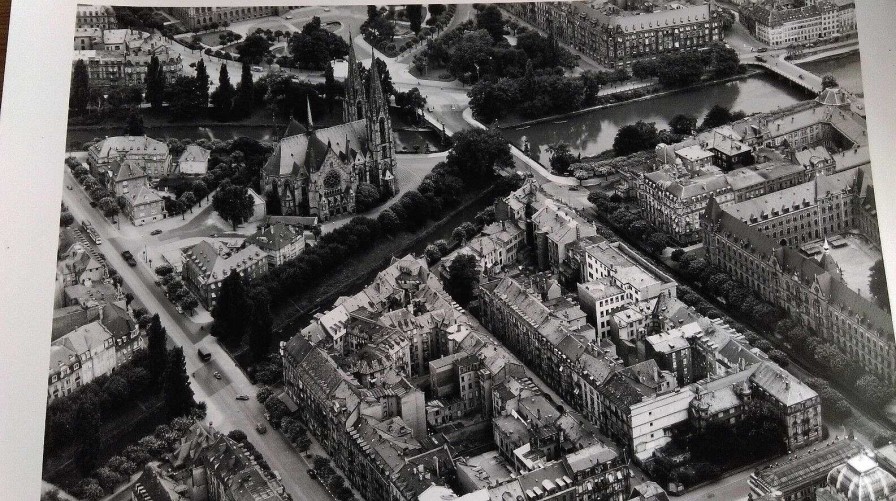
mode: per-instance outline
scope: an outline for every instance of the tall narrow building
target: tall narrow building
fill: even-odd
[[[353,45],[350,45],[348,74],[345,83],[345,97],[343,103],[343,124],[325,128],[314,128],[310,115],[310,104],[307,127],[291,120],[284,138],[277,144],[262,173],[262,184],[267,197],[278,196],[282,215],[314,215],[325,221],[338,215],[355,213],[355,194],[360,183],[370,183],[389,196],[397,192],[395,176],[394,136],[389,115],[389,100],[382,90],[375,56],[372,60],[368,85],[364,84]]]

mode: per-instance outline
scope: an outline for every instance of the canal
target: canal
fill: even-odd
[[[858,51],[817,61],[800,64],[798,66],[817,75],[822,76],[830,74],[836,79],[840,86],[849,91],[858,94],[863,93],[863,88],[860,59],[860,55]]]
[[[276,134],[274,126],[266,125],[231,125],[225,124],[202,127],[194,125],[169,125],[160,126],[145,126],[146,135],[153,138],[163,140],[170,138],[195,140],[202,139],[210,139],[227,140],[242,137],[247,137],[258,140],[271,140]],[[412,152],[439,151],[441,147],[441,138],[435,130],[419,130],[397,129],[394,131],[397,152]],[[84,143],[100,138],[121,135],[123,131],[123,126],[103,126],[87,128],[72,128],[67,131],[66,147],[67,151],[81,150]],[[281,130],[283,126],[275,128]]]
[[[772,111],[812,97],[803,91],[770,75],[759,75],[741,80],[688,90],[647,100],[631,102],[570,117],[561,121],[551,121],[535,124],[525,128],[509,129],[502,131],[506,138],[520,148],[523,137],[528,140],[533,157],[545,165],[549,164],[549,153],[545,150],[548,145],[562,141],[570,145],[571,153],[589,157],[611,148],[616,134],[620,127],[642,120],[655,123],[658,129],[667,128],[669,120],[679,113],[696,116],[699,122],[714,104],[749,113]]]

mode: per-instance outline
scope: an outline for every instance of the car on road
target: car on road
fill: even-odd
[[[252,72],[263,72],[263,68],[259,66],[252,66],[251,69]]]
[[[205,348],[203,347],[199,347],[197,351],[199,357],[203,362],[207,362],[208,361],[212,358],[212,354]]]
[[[322,10],[324,10],[324,12],[329,12],[332,10],[328,7],[326,7]]]
[[[121,254],[129,266],[134,267],[138,264],[137,263],[132,254],[130,251],[125,250]]]
[[[765,47],[764,47],[757,49],[757,52],[762,53],[764,53],[768,51],[769,49]]]
[[[160,229],[155,229],[157,230],[153,230],[150,234],[154,236],[157,235],[161,234],[163,231]]]
[[[284,17],[286,18],[285,19],[289,20],[294,18],[292,17],[294,16],[288,15]]]
[[[260,422],[258,423],[257,423],[255,428],[258,433],[260,434],[264,434],[267,432],[267,428],[265,424]]]
[[[66,186],[68,190],[72,190],[73,189],[71,185],[68,185]]]
[[[236,398],[236,400],[242,401],[246,401],[250,399],[250,397],[246,395],[238,395]]]
[[[307,470],[307,475],[308,473],[309,478],[313,479],[317,479],[317,473],[315,469],[312,468]]]
[[[222,376],[220,372],[216,371],[213,374],[214,378],[219,380],[222,379]]]

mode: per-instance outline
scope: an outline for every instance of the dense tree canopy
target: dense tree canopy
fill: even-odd
[[[478,264],[474,256],[467,254],[460,254],[454,258],[448,268],[449,275],[445,283],[446,290],[457,303],[464,307],[472,300],[475,286],[479,283],[479,273]]]
[[[243,42],[236,48],[239,55],[239,61],[250,64],[258,64],[262,62],[268,54],[272,44],[264,34],[256,32],[247,36]]]
[[[216,304],[211,311],[214,321],[211,328],[211,334],[216,337],[223,343],[232,348],[239,345],[246,333],[249,326],[249,320],[248,316],[251,304],[239,273],[234,270],[222,281]]]
[[[190,386],[189,376],[187,372],[183,348],[175,346],[169,353],[167,366],[163,379],[163,388],[165,399],[165,407],[169,417],[172,418],[189,414],[195,405],[193,390]]]
[[[613,149],[617,156],[622,156],[641,151],[653,148],[659,143],[658,132],[654,122],[649,122],[639,121],[634,124],[627,125],[620,128],[614,140]]]
[[[454,144],[447,158],[448,163],[455,165],[459,170],[459,174],[462,179],[477,182],[481,182],[492,177],[496,167],[508,167],[512,165],[512,159],[507,142],[500,133],[490,130],[468,129],[453,135]]]
[[[332,60],[345,57],[348,53],[348,45],[343,38],[321,27],[321,19],[315,16],[303,28],[301,32],[293,34],[289,39],[288,46],[295,65],[300,68],[317,69],[324,69]]]
[[[215,210],[222,218],[231,223],[234,231],[236,227],[245,222],[251,217],[253,213],[254,199],[249,193],[246,186],[236,185],[227,180],[219,188],[213,197],[212,204]]]
[[[79,59],[73,66],[71,83],[69,107],[82,113],[88,106],[90,99],[90,87],[89,76],[86,65],[83,59]]]
[[[669,121],[670,131],[676,134],[689,135],[695,131],[697,126],[697,120],[694,116],[683,114],[678,114]]]
[[[236,91],[230,81],[227,65],[222,62],[219,72],[219,82],[217,87],[212,93],[210,97],[212,106],[216,117],[220,120],[229,120],[233,118],[233,108]]]
[[[887,282],[885,272],[883,259],[878,259],[870,269],[870,279],[869,286],[871,294],[873,295],[881,307],[888,311],[890,310]]]

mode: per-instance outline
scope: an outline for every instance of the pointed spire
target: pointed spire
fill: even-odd
[[[369,106],[371,115],[374,115],[373,110],[378,110],[385,105],[382,86],[377,65],[377,59],[374,54],[371,59],[370,78],[370,101]]]
[[[310,98],[306,93],[307,120],[307,127],[309,132],[313,130],[314,127],[313,124],[311,109],[310,104]]]

